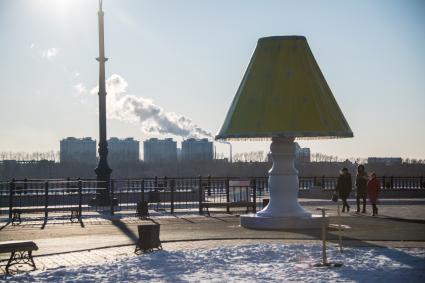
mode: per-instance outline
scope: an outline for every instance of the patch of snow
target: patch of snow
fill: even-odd
[[[66,268],[61,268],[18,275],[8,278],[10,282],[133,282],[137,281],[174,282],[191,282],[195,281],[228,282],[325,282],[333,281],[342,282],[425,282],[425,249],[416,248],[412,249],[400,249],[373,247],[361,247],[345,248],[342,254],[338,252],[336,247],[331,246],[327,252],[331,261],[343,263],[343,267],[337,268],[313,267],[314,263],[319,263],[321,259],[321,245],[260,243],[256,244],[230,246],[206,249],[175,251],[160,251],[106,264]]]

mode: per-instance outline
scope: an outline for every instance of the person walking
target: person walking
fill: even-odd
[[[347,209],[347,213],[348,211],[349,213],[350,207],[347,202],[347,198],[348,198],[352,190],[352,180],[351,175],[346,167],[344,167],[340,172],[340,174],[337,180],[336,191],[338,194],[339,198],[341,198],[343,205],[342,212],[345,212],[345,209]]]
[[[356,197],[357,209],[357,213],[360,213],[360,202],[361,198],[363,200],[362,213],[366,213],[366,208],[367,188],[368,176],[366,172],[365,173],[365,169],[364,165],[359,165],[357,168],[357,172],[355,184],[356,186]]]
[[[380,183],[376,176],[376,175],[373,171],[370,175],[370,179],[368,183],[367,184],[367,190],[369,199],[372,205],[373,213],[372,215],[374,216],[378,214],[377,202],[378,200],[380,187]]]

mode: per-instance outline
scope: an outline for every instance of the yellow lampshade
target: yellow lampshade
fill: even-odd
[[[224,123],[215,139],[267,139],[275,137],[320,138],[352,137],[353,133],[350,128],[313,56],[305,37],[301,36],[274,36],[259,39],[256,48],[229,110]]]

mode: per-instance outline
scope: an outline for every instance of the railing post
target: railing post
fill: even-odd
[[[144,185],[144,179],[142,179],[141,184],[141,200],[143,204],[145,201]]]
[[[211,196],[211,177],[209,174],[207,184],[208,187],[207,192],[208,197],[209,196]]]
[[[202,179],[202,178],[203,177],[199,176],[198,185],[198,191],[199,195],[198,199],[199,205],[199,215],[202,215],[203,213],[202,205],[203,197]]]
[[[10,222],[12,218],[13,202],[14,195],[15,189],[15,178],[13,178],[11,182],[9,184],[9,218]]]
[[[315,187],[317,183],[317,178],[315,175],[313,178],[313,186]]]
[[[171,210],[171,214],[174,214],[174,194],[175,184],[175,180],[173,179],[171,180],[170,181],[170,194]]]
[[[393,189],[394,188],[393,183],[393,176],[391,176],[390,181],[390,188]]]
[[[159,177],[155,176],[154,182],[155,192],[157,190],[158,184],[158,178]]]
[[[251,180],[251,185],[253,192],[253,199],[254,203],[253,212],[256,213],[257,209],[256,211],[257,198],[256,189],[257,191],[256,186],[256,180],[257,179],[253,178]]]
[[[26,178],[24,179],[23,192],[21,193],[26,194],[27,194],[28,184],[28,179]]]
[[[384,175],[382,178],[382,189],[383,191],[386,187],[386,178]]]
[[[111,179],[110,182],[110,214],[113,215],[114,215],[114,182],[115,184],[114,179]]]
[[[322,182],[321,186],[322,184],[322,189],[325,189],[325,177],[323,174],[321,182]]]
[[[48,200],[49,196],[48,191],[49,187],[49,183],[47,180],[45,183],[45,219],[49,218],[48,217]]]
[[[423,176],[421,176],[420,179],[420,184],[419,188],[425,188],[425,183],[423,181]]]
[[[227,176],[225,183],[226,198],[226,202],[228,203],[230,202],[229,183],[229,179]],[[228,205],[226,208],[226,212],[229,213],[230,213],[230,208]]]
[[[82,215],[82,182],[80,178],[78,178],[78,215],[80,219]]]

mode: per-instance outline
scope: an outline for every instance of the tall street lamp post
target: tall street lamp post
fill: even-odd
[[[109,183],[112,170],[109,166],[107,161],[108,149],[107,141],[106,120],[106,97],[105,72],[105,63],[109,58],[105,58],[104,43],[104,19],[103,21],[104,14],[102,10],[102,0],[100,0],[99,3],[98,19],[99,35],[99,57],[95,59],[99,62],[99,93],[98,91],[99,99],[99,143],[98,145],[99,161],[95,172],[97,176],[97,185],[98,189],[96,198],[92,199],[91,204],[96,206],[103,205],[110,205],[109,190]]]

